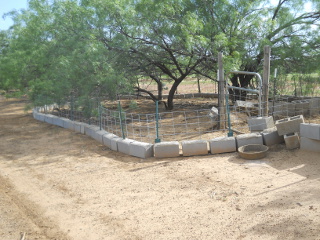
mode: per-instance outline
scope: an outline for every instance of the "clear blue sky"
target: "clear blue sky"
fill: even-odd
[[[15,10],[26,9],[28,0],[0,0],[0,30],[5,30],[9,28],[13,23],[13,22],[10,17],[5,17],[7,18],[3,19],[3,15],[13,10]]]

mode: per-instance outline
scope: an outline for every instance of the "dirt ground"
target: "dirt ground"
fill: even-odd
[[[1,99],[0,104],[0,239],[11,240],[20,239],[20,232],[26,233],[26,239],[54,239],[61,240],[68,239],[113,240],[126,239],[130,240],[205,239],[309,239],[320,239],[320,154],[298,150],[288,151],[281,145],[271,148],[266,159],[251,161],[247,161],[239,158],[237,153],[168,159],[152,159],[145,160],[128,156],[112,151],[86,136],[64,129],[34,120],[30,112],[23,111],[26,101],[14,99],[8,100]]]

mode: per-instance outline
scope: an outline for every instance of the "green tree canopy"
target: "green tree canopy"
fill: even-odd
[[[319,54],[319,36],[320,0],[279,0],[272,6],[268,0],[158,0],[119,0],[113,1],[91,0],[30,0],[28,10],[10,13],[16,23],[10,30],[1,32],[0,37],[1,88],[13,86],[30,91],[33,99],[42,94],[48,94],[53,98],[58,99],[70,95],[81,96],[108,95],[112,96],[123,91],[129,91],[133,85],[137,91],[147,93],[155,100],[162,100],[162,90],[164,81],[173,82],[165,103],[168,110],[173,108],[174,93],[181,82],[189,76],[200,75],[216,80],[216,57],[220,51],[224,54],[226,69],[238,68],[238,70],[256,72],[260,71],[263,58],[263,46],[268,45],[272,47],[273,63],[290,66],[293,70],[312,72],[318,70]],[[137,79],[146,77],[155,81],[158,87],[158,94],[155,95],[135,84]],[[245,87],[249,85],[252,75],[232,76],[232,85]],[[313,8],[304,9],[305,4],[309,4]]]

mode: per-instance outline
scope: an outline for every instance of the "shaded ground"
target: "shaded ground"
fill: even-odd
[[[54,126],[34,120],[30,114],[23,111],[25,102],[20,100],[0,100],[0,239],[19,239],[21,232],[27,232],[27,239],[108,239],[245,239],[320,239],[320,189],[320,154],[305,152],[299,150],[287,151],[283,145],[273,147],[264,161],[246,161],[238,158],[237,153],[184,158],[143,160],[111,151],[88,137]]]

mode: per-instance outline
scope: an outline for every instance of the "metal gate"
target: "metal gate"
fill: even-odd
[[[262,80],[261,76],[257,73],[256,72],[238,71],[231,71],[227,73],[226,78],[226,107],[228,123],[228,136],[233,136],[233,133],[234,129],[232,129],[230,115],[229,95],[229,89],[243,91],[250,93],[253,93],[258,95],[258,116],[262,116],[261,111],[262,113]],[[257,89],[253,89],[240,87],[230,86],[228,83],[228,78],[230,74],[252,75],[253,75],[257,78],[258,82],[258,84]]]

